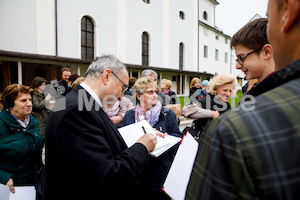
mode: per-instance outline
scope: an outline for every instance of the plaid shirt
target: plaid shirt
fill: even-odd
[[[208,199],[212,200],[249,199],[273,199],[291,200],[300,199],[300,59],[269,77],[266,81],[259,84],[254,92],[256,98],[255,109],[251,111],[245,111],[241,109],[238,111],[228,111],[218,118],[212,121],[206,132],[201,135],[200,145],[190,180],[186,195],[186,199],[191,200],[204,200]]]

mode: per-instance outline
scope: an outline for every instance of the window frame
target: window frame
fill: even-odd
[[[149,51],[150,47],[149,49],[150,43],[150,37],[148,32],[143,32],[142,35],[142,42],[141,40],[142,48],[142,65],[149,66]]]
[[[184,66],[184,44],[182,41],[179,45],[179,70],[183,70]]]
[[[94,58],[95,52],[95,31],[94,24],[93,20],[89,17],[87,16],[83,16],[81,20],[81,59],[86,60],[93,60]]]

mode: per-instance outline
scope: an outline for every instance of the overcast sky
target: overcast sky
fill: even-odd
[[[215,10],[216,14],[215,25],[222,30],[223,30],[223,33],[232,37],[234,34],[254,17],[254,15],[258,14],[263,17],[266,17],[266,15],[268,0],[216,0],[220,3],[217,5]]]

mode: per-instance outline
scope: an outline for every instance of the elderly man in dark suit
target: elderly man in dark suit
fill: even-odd
[[[66,108],[58,112],[54,112],[50,114],[46,132],[46,162],[45,195],[45,200],[72,199],[134,199],[137,192],[136,187],[139,177],[147,166],[149,161],[148,153],[154,149],[156,141],[156,136],[148,133],[141,137],[132,147],[128,148],[114,125],[102,109],[102,105],[106,102],[107,98],[114,96],[115,99],[119,98],[127,87],[128,79],[128,73],[124,64],[123,64],[113,56],[102,56],[91,63],[85,75],[85,81],[66,96]]]

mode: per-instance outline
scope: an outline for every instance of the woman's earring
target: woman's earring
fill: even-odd
[[[286,18],[288,17],[284,16],[282,18],[283,21],[286,21]]]

